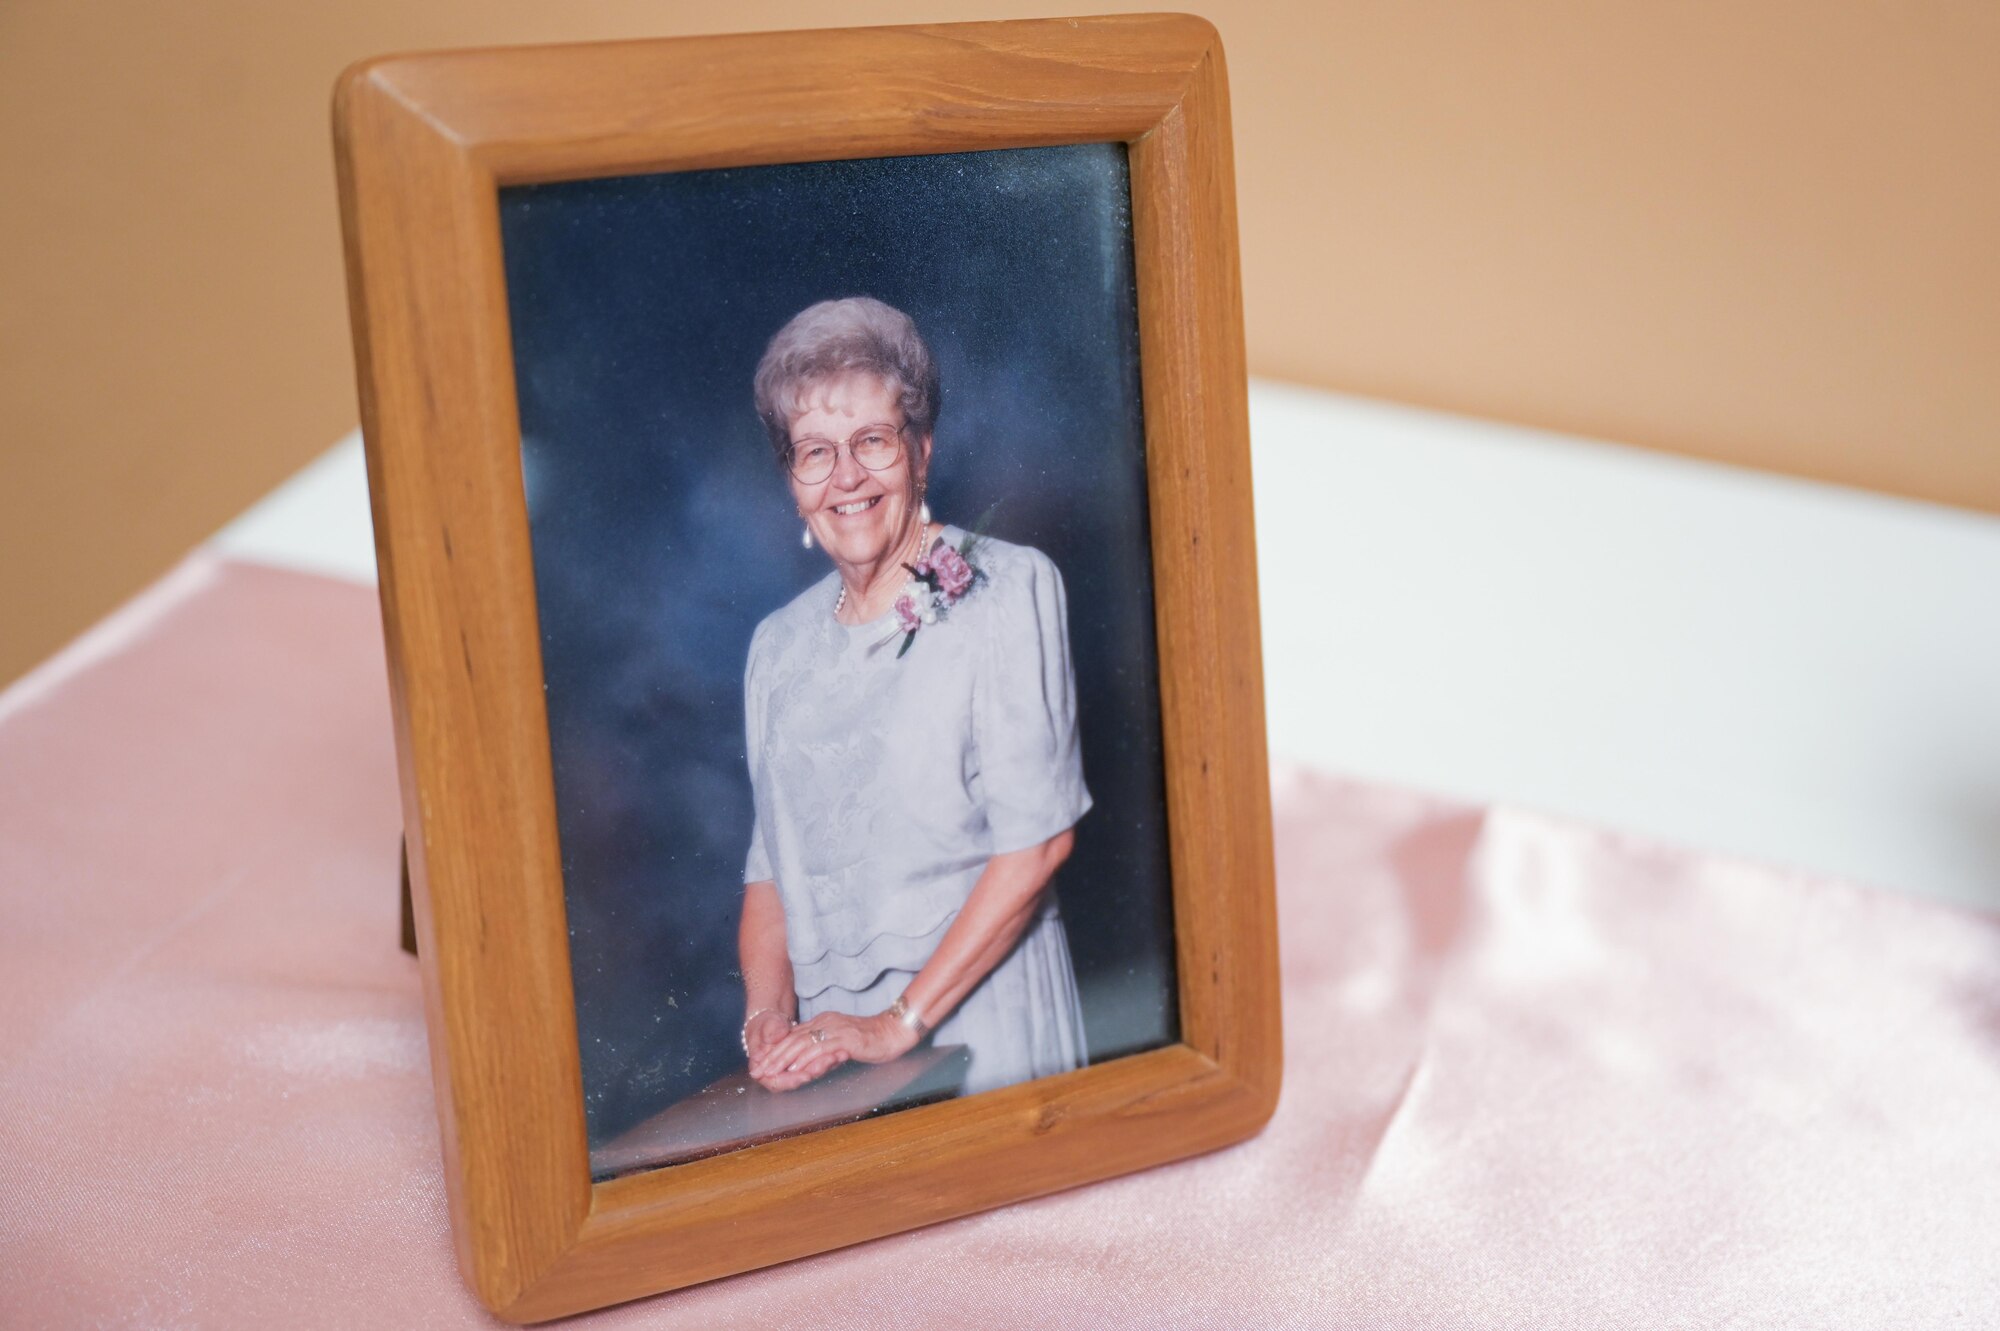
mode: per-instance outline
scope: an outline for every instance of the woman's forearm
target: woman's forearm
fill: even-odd
[[[1044,889],[1073,847],[1073,833],[1066,830],[1043,844],[992,857],[936,951],[903,993],[910,1009],[935,1028],[1009,953],[1038,912]]]
[[[990,858],[967,900],[929,960],[903,991],[908,1006],[927,1024],[935,1028],[1006,956],[1035,918],[1049,880],[1070,852],[1074,837],[1067,830],[1040,845]],[[750,1074],[772,1090],[789,1090],[817,1078],[849,1058],[878,1064],[906,1053],[920,1038],[906,1025],[884,1012],[865,1018],[826,1013],[762,1049],[751,1048]],[[752,914],[746,900],[746,922]]]
[[[746,997],[745,1016],[768,1008],[790,1018],[796,1016],[796,999],[787,945],[783,907],[773,882],[765,881],[746,884],[739,930],[739,956]]]

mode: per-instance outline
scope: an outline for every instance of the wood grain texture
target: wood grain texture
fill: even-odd
[[[367,62],[342,78],[335,111],[352,306],[418,932],[455,1234],[466,1279],[489,1308],[514,1321],[547,1319],[899,1231],[1216,1148],[1254,1133],[1274,1110],[1280,1077],[1277,952],[1227,87],[1218,38],[1201,19],[1141,16],[448,53]],[[499,185],[660,170],[1118,140],[1129,143],[1183,1043],[1058,1076],[591,1186],[497,218]]]
[[[408,107],[359,79],[342,84],[336,119],[361,395],[414,908],[453,1221],[462,1266],[482,1299],[497,1309],[515,1301],[567,1246],[589,1205],[588,1162],[539,655],[493,183],[486,172]]]

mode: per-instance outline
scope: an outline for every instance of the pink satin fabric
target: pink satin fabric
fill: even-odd
[[[1197,1160],[579,1319],[603,1327],[1026,1325],[1053,1328],[1299,1326],[1956,1326],[2000,1324],[2000,922],[1808,876],[1725,861],[1504,808],[1481,810],[1302,772],[1276,776],[1288,1066],[1281,1109],[1259,1139]],[[443,1327],[492,1325],[456,1279],[446,1222],[415,964],[395,949],[397,800],[374,598],[365,588],[224,563],[181,571],[172,598],[0,699],[0,1324],[9,1327]]]

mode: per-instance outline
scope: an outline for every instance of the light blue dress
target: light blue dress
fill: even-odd
[[[970,558],[982,577],[938,622],[922,627],[905,655],[894,616],[851,627],[834,619],[839,575],[831,573],[761,623],[751,642],[745,677],[747,750],[756,814],[744,882],[773,881],[782,904],[801,1021],[830,1010],[863,1017],[885,1011],[934,952],[992,855],[1043,843],[1076,823],[1092,804],[1082,776],[1063,584],[1051,560],[1030,547],[982,537]],[[966,1090],[977,1092],[1081,1067],[1086,1051],[1075,977],[1053,889],[1016,946],[935,1030],[936,1045],[964,1044],[972,1054]],[[957,548],[966,533],[947,525],[942,538]]]

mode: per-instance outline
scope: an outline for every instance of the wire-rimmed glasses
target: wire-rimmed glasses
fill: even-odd
[[[880,471],[892,467],[902,454],[902,437],[907,427],[880,423],[864,426],[840,442],[815,435],[791,442],[785,453],[786,464],[793,477],[803,484],[815,484],[828,478],[836,468],[840,448],[844,446],[859,465],[870,471]]]

